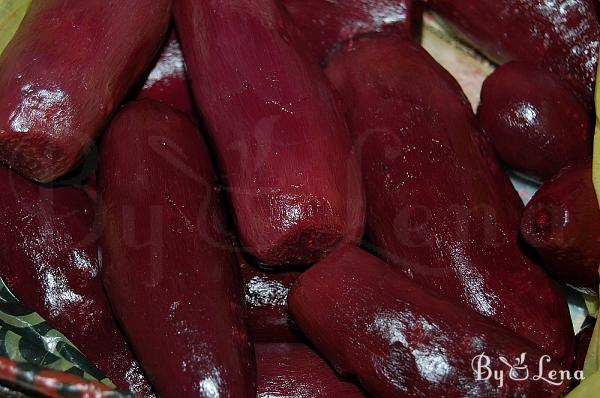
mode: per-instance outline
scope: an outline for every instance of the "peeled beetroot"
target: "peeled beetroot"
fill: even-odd
[[[526,241],[535,248],[542,258],[545,266],[555,279],[590,293],[597,291],[600,281],[598,268],[600,264],[600,211],[592,180],[592,160],[589,158],[566,168],[549,181],[545,183],[530,201],[524,213],[521,231]]]
[[[419,37],[422,17],[421,9],[415,0],[345,0],[341,1],[319,0],[277,0],[283,2],[291,16],[293,21],[320,61],[331,51],[336,45],[352,38],[356,35],[364,33],[385,31],[395,33],[409,39]]]
[[[43,182],[54,180],[74,168],[97,136],[106,125],[114,110],[141,76],[158,49],[169,23],[171,0],[46,0],[33,2],[16,34],[0,57],[0,160],[28,178]]]
[[[332,56],[326,72],[345,101],[350,128],[361,160],[367,195],[367,235],[380,255],[417,283],[493,319],[536,344],[558,360],[570,361],[573,337],[567,305],[558,285],[521,252],[518,244],[517,195],[505,175],[499,172],[499,165],[482,137],[471,109],[456,81],[419,46],[394,36],[374,35],[355,41],[351,47]]]
[[[182,0],[175,3],[175,17],[196,100],[205,119],[227,182],[236,221],[242,243],[250,254],[263,263],[276,267],[292,264],[310,264],[342,242],[356,242],[362,234],[364,221],[364,195],[360,174],[345,121],[329,85],[318,65],[312,60],[307,46],[298,36],[287,15],[273,0],[207,1]]]
[[[144,83],[142,88],[137,97],[138,99],[146,98],[156,100],[172,107],[188,115],[195,116],[194,104],[190,87],[185,74],[185,63],[178,38],[174,30],[173,30],[163,48],[158,59],[152,68]]]
[[[480,315],[434,296],[379,259],[357,248],[346,247],[337,250],[300,276],[290,293],[289,302],[291,313],[301,329],[340,374],[356,374],[367,391],[377,397],[524,397],[558,397],[568,384],[566,380],[553,385],[543,380],[525,376],[525,371],[539,374],[539,362],[544,364],[543,376],[550,377],[546,372],[560,370],[559,365],[526,340]],[[522,382],[506,377],[502,385],[494,378],[485,379],[485,358],[481,355],[487,355],[489,369],[507,373],[512,370],[507,365],[516,363],[514,370]],[[483,377],[477,378],[478,363]]]
[[[510,167],[524,174],[543,180],[550,178],[562,168],[591,154],[592,148],[592,130],[590,116],[585,107],[568,87],[552,74],[534,66],[523,63],[513,62],[499,68],[484,81],[481,94],[481,101],[478,112],[480,125],[493,144],[500,158]]]
[[[295,343],[290,344],[280,343],[258,343],[256,347],[257,371],[257,396],[273,398],[295,397],[310,398],[360,398],[365,396],[355,384],[342,380],[328,364],[317,354],[306,345]]]
[[[501,64],[511,61],[522,61],[541,66],[556,74],[573,88],[586,105],[592,104],[600,37],[600,25],[593,0],[421,0],[438,14],[467,41],[494,62]]]
[[[164,397],[254,397],[254,364],[252,348],[245,326],[239,270],[231,245],[227,240],[222,208],[208,151],[198,130],[187,117],[157,102],[144,100],[129,104],[116,117],[102,142],[98,193],[101,201],[102,241],[104,264],[104,284],[116,315],[122,324],[134,350],[158,394]]]
[[[94,228],[94,206],[83,190],[73,187],[45,188],[30,182],[4,167],[0,167],[0,233],[3,237],[0,247],[0,275],[17,298],[27,307],[37,312],[54,327],[61,331],[93,363],[119,387],[148,396],[151,390],[116,323],[102,285],[97,238]]]
[[[293,342],[298,340],[297,331],[289,318],[287,300],[289,290],[299,275],[299,272],[264,272],[249,264],[242,256],[238,256],[239,263],[241,268],[244,286],[245,299],[248,315],[248,324],[250,333],[254,341],[278,342]]]

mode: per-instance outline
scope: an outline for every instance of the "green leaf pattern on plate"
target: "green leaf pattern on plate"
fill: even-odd
[[[61,333],[48,324],[43,318],[36,313],[23,307],[0,277],[0,356],[8,357],[16,362],[29,364],[58,371],[68,372],[89,381],[98,381],[114,389],[114,384],[86,359],[82,353]]]

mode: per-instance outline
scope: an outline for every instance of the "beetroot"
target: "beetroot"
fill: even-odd
[[[558,360],[570,361],[574,336],[565,300],[558,286],[519,250],[516,194],[509,184],[507,177],[498,172],[499,166],[482,137],[471,109],[455,80],[419,46],[392,36],[374,35],[356,41],[350,48],[335,55],[327,68],[327,74],[345,100],[349,124],[361,157],[368,205],[367,233],[376,250],[387,261],[400,269],[415,282],[451,300],[469,307],[529,339]]]
[[[549,272],[558,280],[590,293],[597,291],[600,280],[598,269],[600,262],[600,211],[592,180],[592,160],[589,158],[567,167],[551,180],[545,183],[528,204],[524,214],[521,231],[526,241],[537,250]]]
[[[248,253],[263,263],[276,268],[290,264],[310,264],[342,242],[356,242],[362,234],[364,221],[364,195],[357,162],[351,148],[351,140],[337,102],[323,73],[311,58],[309,49],[298,37],[286,14],[272,0],[206,1],[183,0],[176,2],[175,17],[196,100],[206,121],[228,184],[229,192],[241,240]]]
[[[248,313],[248,321],[250,333],[254,341],[279,342],[293,342],[298,340],[297,331],[290,319],[288,313],[287,299],[289,290],[299,275],[299,272],[264,272],[249,264],[242,256],[237,256],[242,273],[246,305]]]
[[[33,2],[16,34],[0,57],[0,160],[28,178],[43,182],[54,180],[75,167],[89,146],[107,123],[110,116],[131,87],[135,84],[151,61],[160,44],[169,22],[171,0],[46,0]]]
[[[600,27],[593,0],[421,0],[443,17],[450,26],[460,33],[461,37],[471,44],[491,60],[499,64],[511,61],[522,61],[541,66],[555,73],[575,90],[586,105],[593,103],[593,94],[598,56],[600,33]]]
[[[294,343],[258,343],[256,347],[257,369],[257,396],[262,397],[270,397],[335,398],[360,398],[364,396],[358,387],[350,382],[342,380],[328,364],[316,353],[304,344]]]
[[[190,88],[185,73],[185,62],[175,30],[172,30],[167,41],[162,50],[158,59],[152,68],[144,83],[142,88],[137,97],[138,99],[146,98],[155,100],[166,104],[190,116],[195,116],[194,104]]]
[[[534,66],[523,63],[512,62],[499,68],[484,81],[478,114],[481,127],[492,142],[500,158],[510,167],[529,176],[544,180],[550,178],[565,166],[590,154],[592,150],[592,129],[590,117],[585,107],[567,86],[550,73]]]
[[[290,293],[289,300],[290,310],[301,329],[340,374],[356,374],[366,390],[377,397],[522,397],[558,397],[568,384],[566,381],[557,386],[530,377],[538,372],[540,360],[544,359],[544,375],[551,370],[559,371],[560,367],[529,342],[494,322],[474,312],[434,296],[382,261],[357,248],[346,247],[337,250],[300,276]],[[493,378],[479,380],[475,371],[479,356],[482,365],[487,361],[482,355],[487,355],[490,369],[505,372],[506,376],[503,385]],[[508,378],[509,367],[504,364],[503,360],[510,364],[516,363],[514,372],[524,379],[526,369],[532,374],[522,382]],[[480,375],[485,376],[485,367],[482,366]]]
[[[323,60],[326,56],[336,45],[352,38],[358,34],[383,31],[396,33],[406,38],[418,39],[420,35],[422,13],[417,1],[409,0],[347,0],[341,1],[319,0],[278,0],[283,2],[295,23],[319,60]]]
[[[120,388],[138,392],[146,396],[151,390],[131,352],[114,319],[101,282],[97,237],[93,227],[95,214],[93,204],[83,190],[74,187],[46,188],[36,185],[4,167],[0,167],[0,179],[2,186],[0,193],[0,233],[3,237],[0,247],[0,274],[11,290],[25,306],[37,312],[54,327],[63,333],[103,372]]]
[[[205,397],[224,396],[244,398],[254,396],[254,367],[251,343],[245,328],[241,291],[241,277],[231,245],[225,238],[226,229],[218,191],[208,151],[198,130],[187,117],[157,102],[145,100],[129,104],[114,120],[102,143],[98,194],[101,201],[101,218],[103,227],[104,283],[114,311],[158,394],[165,397]]]

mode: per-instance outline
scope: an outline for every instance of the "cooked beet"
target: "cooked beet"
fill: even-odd
[[[99,189],[103,230],[104,282],[115,313],[122,324],[134,350],[160,397],[254,397],[254,367],[251,343],[245,328],[241,291],[241,277],[231,245],[225,238],[226,229],[218,191],[208,151],[198,130],[187,117],[157,102],[145,100],[131,103],[116,117],[102,143]]]
[[[366,390],[378,397],[523,397],[558,397],[568,384],[564,382],[558,387],[541,380],[534,380],[531,376],[538,373],[538,365],[544,354],[528,341],[475,312],[434,296],[382,261],[357,248],[346,247],[337,250],[300,276],[290,293],[289,302],[291,313],[301,329],[340,374],[356,374]],[[507,377],[510,370],[501,360],[519,364],[532,373],[525,381],[516,381],[506,377],[502,388],[496,380],[478,380],[473,366],[481,353],[489,356],[489,369],[505,371]],[[561,369],[555,361],[544,361],[545,371]],[[525,377],[523,368],[516,368],[519,377]]]
[[[499,68],[485,80],[481,94],[481,101],[478,112],[480,125],[493,144],[499,156],[505,164],[522,173],[543,180],[550,178],[562,168],[591,154],[592,148],[592,129],[590,116],[586,109],[569,87],[560,81],[555,75],[537,67],[523,63],[512,62]]]
[[[258,343],[256,347],[257,373],[257,397],[282,398],[286,397],[303,398],[361,398],[365,396],[355,384],[341,379],[329,365],[316,353],[304,344],[294,343],[289,344],[283,343]]]
[[[152,99],[166,104],[188,115],[195,116],[194,104],[190,87],[185,74],[185,62],[175,30],[172,30],[167,41],[164,46],[157,61],[152,68],[137,97]]]
[[[559,360],[570,361],[573,336],[567,305],[558,285],[519,250],[516,193],[509,185],[508,178],[500,173],[497,159],[492,157],[468,103],[455,80],[419,46],[392,36],[374,35],[356,41],[350,48],[335,55],[325,70],[345,101],[349,123],[362,163],[368,207],[367,235],[380,255],[416,282],[450,300],[461,303],[498,322],[535,343]]]
[[[299,272],[265,272],[249,264],[242,256],[237,256],[243,276],[245,298],[248,315],[248,321],[250,333],[254,341],[279,342],[294,342],[298,340],[297,330],[291,322],[288,313],[287,299],[289,290],[299,275]]]
[[[362,234],[364,223],[364,195],[358,164],[352,151],[349,132],[329,84],[317,64],[312,60],[307,45],[299,39],[285,12],[271,0],[207,1],[183,0],[176,2],[175,17],[196,100],[208,127],[227,181],[233,209],[242,243],[250,254],[263,263],[276,267],[292,264],[311,264],[342,242],[356,242]]]
[[[451,27],[460,33],[462,37],[494,62],[501,64],[511,61],[522,61],[541,66],[554,73],[576,90],[580,98],[589,106],[593,101],[593,92],[597,66],[600,35],[600,27],[593,0],[421,0],[442,16]]]
[[[171,0],[46,0],[33,2],[17,33],[0,57],[0,160],[28,178],[44,182],[51,181],[73,169],[78,163],[89,146],[107,123],[108,119],[132,86],[137,82],[159,48],[170,19]]]
[[[83,181],[82,188],[93,202],[96,203],[97,199],[97,171],[95,170],[91,172],[87,179]]]
[[[10,289],[25,306],[37,312],[53,326],[63,333],[103,372],[120,388],[135,391],[145,396],[150,394],[151,390],[143,375],[114,319],[102,285],[98,255],[98,242],[94,227],[94,206],[83,190],[74,187],[46,188],[36,185],[4,167],[0,167],[0,233],[3,237],[0,247],[0,274]]]
[[[551,180],[545,183],[528,204],[524,213],[521,231],[525,239],[540,254],[547,269],[557,280],[591,293],[597,290],[600,283],[599,271],[600,259],[600,211],[592,180],[592,159],[587,159],[567,167]]]
[[[318,60],[322,60],[339,44],[359,34],[384,31],[396,33],[408,39],[418,39],[420,36],[422,13],[417,1],[409,0],[347,0],[341,1],[319,0],[277,0],[283,2],[291,16],[293,21],[316,55]]]

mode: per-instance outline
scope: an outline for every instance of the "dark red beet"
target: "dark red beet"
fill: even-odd
[[[93,202],[95,203],[97,200],[97,172],[98,171],[94,170],[83,183],[82,188]]]
[[[381,256],[396,266],[416,282],[449,299],[464,304],[529,339],[559,360],[570,361],[573,336],[567,305],[558,285],[520,251],[517,241],[519,228],[515,221],[515,191],[508,192],[508,178],[497,171],[498,163],[489,154],[468,103],[455,80],[420,47],[392,36],[376,35],[357,40],[352,47],[333,56],[326,72],[346,102],[349,123],[362,163],[368,207],[367,234]]]
[[[566,168],[542,186],[529,203],[524,213],[521,231],[526,241],[537,250],[549,272],[558,280],[579,289],[590,292],[597,291],[600,280],[599,274],[600,256],[600,211],[592,180],[592,165],[591,158]]]
[[[198,130],[187,117],[157,102],[146,100],[131,103],[116,117],[102,143],[99,189],[103,230],[104,282],[115,313],[121,322],[142,365],[159,395],[166,397],[254,397],[254,367],[251,343],[245,328],[241,292],[241,278],[231,246],[225,239],[225,226],[215,178],[207,149]]]
[[[296,397],[301,398],[360,398],[365,396],[357,386],[338,377],[335,372],[320,356],[305,345],[296,343],[288,344],[282,343],[278,344],[258,343],[256,347],[257,371],[257,396],[272,398]]]
[[[95,212],[92,203],[82,189],[70,187],[58,188],[43,188],[21,177],[4,167],[0,167],[0,233],[3,238],[0,244],[0,274],[12,291],[25,306],[34,310],[63,333],[103,372],[120,388],[136,391],[146,396],[151,390],[116,324],[103,289],[100,273],[97,237],[93,229]]]
[[[337,250],[300,276],[290,293],[289,299],[290,311],[300,328],[341,374],[356,374],[368,392],[378,397],[522,397],[558,397],[568,383],[554,386],[540,380],[534,381],[531,376],[538,371],[538,365],[543,355],[534,345],[485,317],[434,296],[380,260],[357,248],[346,247]],[[489,357],[491,370],[503,370],[508,376],[509,368],[499,360],[502,356],[512,365],[525,352],[524,366],[528,367],[531,374],[528,380],[519,382],[506,378],[502,389],[495,380],[478,380],[473,367],[473,359],[484,353]],[[556,362],[544,363],[547,371],[560,369]]]
[[[297,331],[292,324],[288,314],[287,298],[289,290],[299,275],[299,272],[264,272],[251,265],[240,255],[238,259],[243,277],[246,307],[248,312],[248,321],[250,333],[254,341],[277,342],[294,342],[298,340]]]
[[[295,23],[320,61],[338,44],[350,39],[359,34],[382,31],[396,33],[408,39],[417,39],[420,35],[422,12],[416,1],[410,0],[347,0],[341,1],[319,0],[277,0],[283,2]]]
[[[114,110],[143,73],[158,49],[169,22],[171,0],[46,0],[33,2],[17,33],[0,57],[0,160],[28,178],[44,182],[52,181],[75,167],[89,146],[105,126]]]
[[[522,173],[543,180],[550,178],[565,166],[590,154],[592,150],[592,128],[589,114],[584,106],[567,86],[550,73],[536,67],[524,63],[512,62],[499,68],[484,81],[478,114],[481,127],[492,142],[500,158],[510,167]]]
[[[329,84],[316,63],[310,59],[308,47],[298,37],[286,14],[273,0],[206,1],[182,0],[176,2],[175,17],[187,64],[191,75],[194,94],[212,135],[229,187],[233,208],[242,242],[249,253],[263,263],[279,267],[289,264],[310,264],[342,242],[356,242],[362,234],[364,223],[364,196],[358,164],[351,150],[351,140],[344,120]]]
[[[190,88],[185,73],[185,63],[178,38],[174,30],[173,30],[164,46],[156,63],[151,70],[137,98],[147,98],[162,102],[188,115],[195,116],[194,104]]]
[[[555,73],[577,91],[580,98],[588,105],[592,103],[600,36],[600,27],[593,0],[421,0],[439,14],[471,44],[494,62],[501,64],[511,61],[522,61],[542,66]]]

